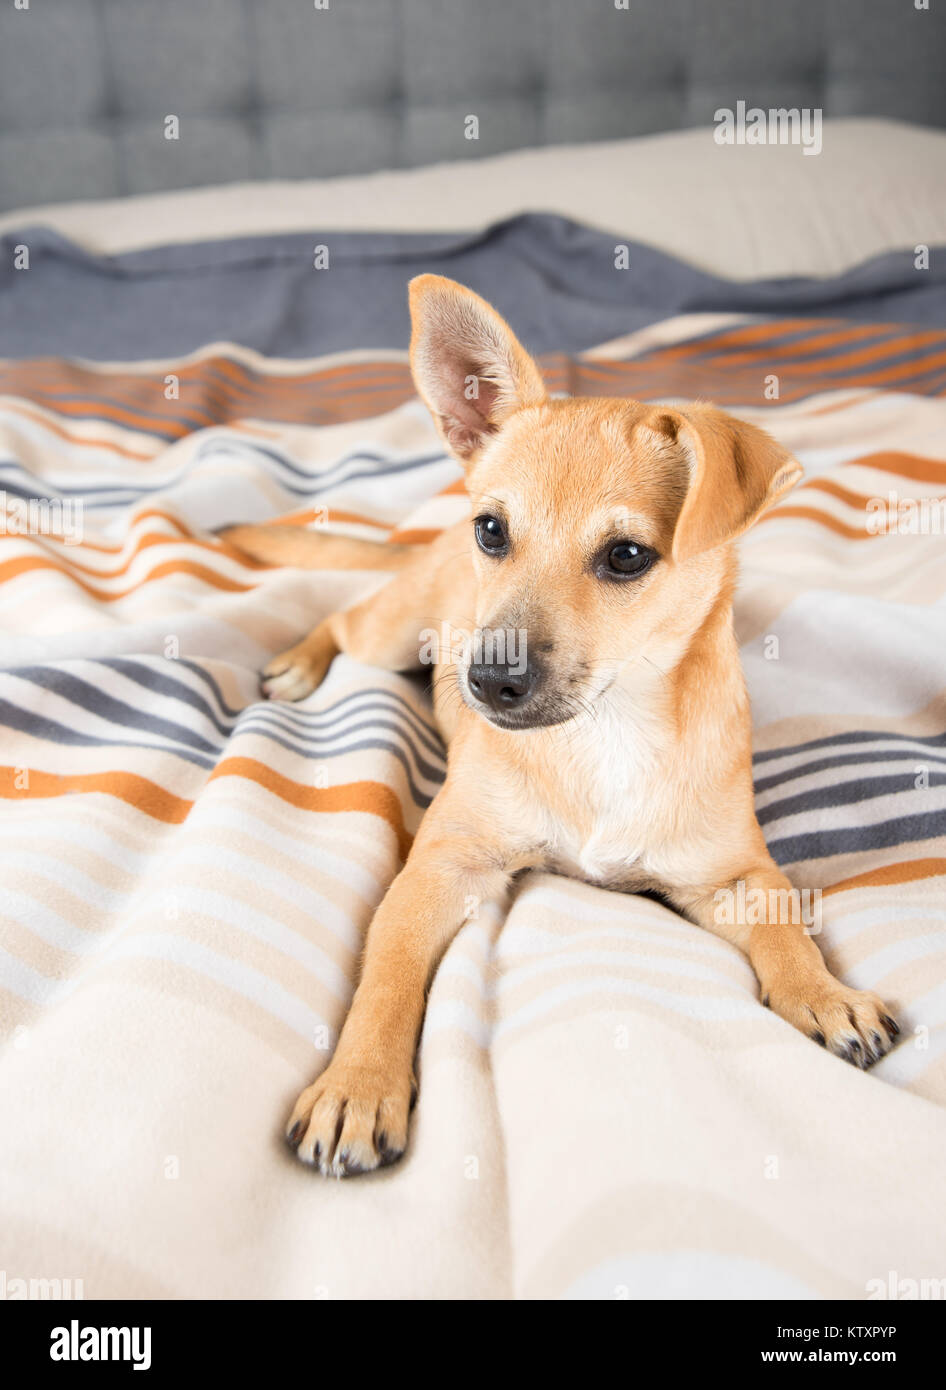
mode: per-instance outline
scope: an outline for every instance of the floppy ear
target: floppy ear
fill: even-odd
[[[763,430],[707,405],[697,404],[682,410],[656,407],[640,426],[654,435],[662,448],[678,446],[685,464],[685,493],[674,531],[671,557],[678,562],[736,537],[797,483],[804,472],[796,459]]]
[[[432,275],[422,275],[409,282],[409,301],[413,328],[410,355],[414,382],[449,450],[465,465],[472,462],[485,443],[517,409],[545,401],[546,393],[539,369],[500,316],[482,298],[452,280]]]

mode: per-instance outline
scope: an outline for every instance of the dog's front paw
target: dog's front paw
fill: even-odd
[[[268,699],[293,702],[303,699],[311,693],[320,682],[321,676],[313,670],[311,664],[303,658],[296,659],[294,650],[275,657],[261,672],[261,692]]]
[[[900,1030],[885,1004],[876,994],[848,988],[826,971],[784,982],[775,982],[763,996],[763,1003],[835,1055],[863,1069],[870,1067],[890,1050]]]
[[[409,1114],[417,1090],[411,1076],[386,1077],[371,1068],[331,1064],[324,1074],[300,1095],[287,1127],[287,1140],[302,1162],[315,1166],[325,1176],[345,1177],[367,1172],[397,1162],[406,1148]]]
[[[269,699],[284,701],[297,701],[306,697],[321,684],[336,651],[330,642],[319,639],[312,635],[296,646],[274,658],[264,667],[261,676],[261,689],[264,696]]]

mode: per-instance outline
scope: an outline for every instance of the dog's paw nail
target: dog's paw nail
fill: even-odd
[[[297,1148],[305,1129],[304,1122],[300,1119],[293,1124],[286,1137],[288,1145],[294,1150]]]
[[[889,1016],[878,997],[868,992],[854,990],[833,979],[826,973],[807,978],[800,986],[794,981],[784,990],[778,985],[770,989],[771,1006],[774,1012],[796,1026],[810,1039],[836,1057],[862,1070],[867,1070],[890,1050],[893,1032],[884,1033]]]
[[[380,1160],[379,1166],[384,1167],[390,1166],[397,1162],[403,1155],[403,1147],[391,1144],[386,1133],[382,1131],[376,1138],[376,1147]]]
[[[769,995],[767,994],[761,997],[761,1003],[764,1008],[769,1008]]]
[[[889,1034],[893,1037],[899,1036],[901,1030],[896,1021],[890,1015],[884,1015],[881,1019],[882,1024]]]
[[[341,1178],[367,1173],[395,1162],[403,1153],[407,1145],[409,1084],[406,1076],[381,1072],[374,1066],[330,1066],[317,1083],[302,1093],[292,1116],[290,1134],[301,1124],[305,1132],[296,1150],[298,1158],[327,1177]]]

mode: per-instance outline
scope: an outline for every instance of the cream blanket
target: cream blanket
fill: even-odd
[[[410,386],[404,353],[363,353],[290,364],[219,343],[183,361],[109,367],[57,362],[0,365],[0,444],[7,503],[0,552],[4,669],[0,675],[0,1019],[0,1266],[9,1298],[16,1279],[80,1280],[85,1297],[418,1298],[877,1297],[946,1273],[946,719],[946,541],[934,518],[946,510],[946,334],[888,326],[676,318],[574,362],[548,361],[549,381],[574,391],[664,399],[706,394],[772,430],[806,465],[807,483],[745,538],[737,619],[755,714],[758,807],[772,851],[798,886],[822,891],[823,947],[834,971],[896,1005],[904,1028],[900,1046],[868,1075],[824,1053],[760,1005],[752,972],[739,953],[655,904],[541,874],[526,878],[507,911],[490,904],[460,930],[434,981],[420,1055],[421,1097],[405,1162],[374,1176],[328,1183],[294,1161],[280,1135],[295,1095],[327,1059],[350,996],[361,938],[443,773],[424,683],[337,659],[324,686],[298,707],[260,703],[256,673],[266,658],[383,577],[251,567],[209,534],[226,523],[283,516],[363,536],[425,538],[464,514],[464,492]],[[781,399],[759,405],[759,372],[783,362]]]

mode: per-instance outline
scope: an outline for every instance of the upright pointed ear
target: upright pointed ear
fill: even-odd
[[[675,524],[671,557],[678,562],[732,539],[746,530],[764,511],[784,495],[801,479],[803,471],[796,459],[763,430],[708,405],[697,404],[682,410],[656,407],[638,428],[648,431],[662,450],[672,449],[682,455],[684,498]]]
[[[543,402],[547,395],[539,369],[500,316],[482,298],[452,280],[432,275],[421,275],[410,282],[409,297],[412,327],[410,358],[414,382],[448,448],[465,466],[473,462],[489,437],[518,409]]]

